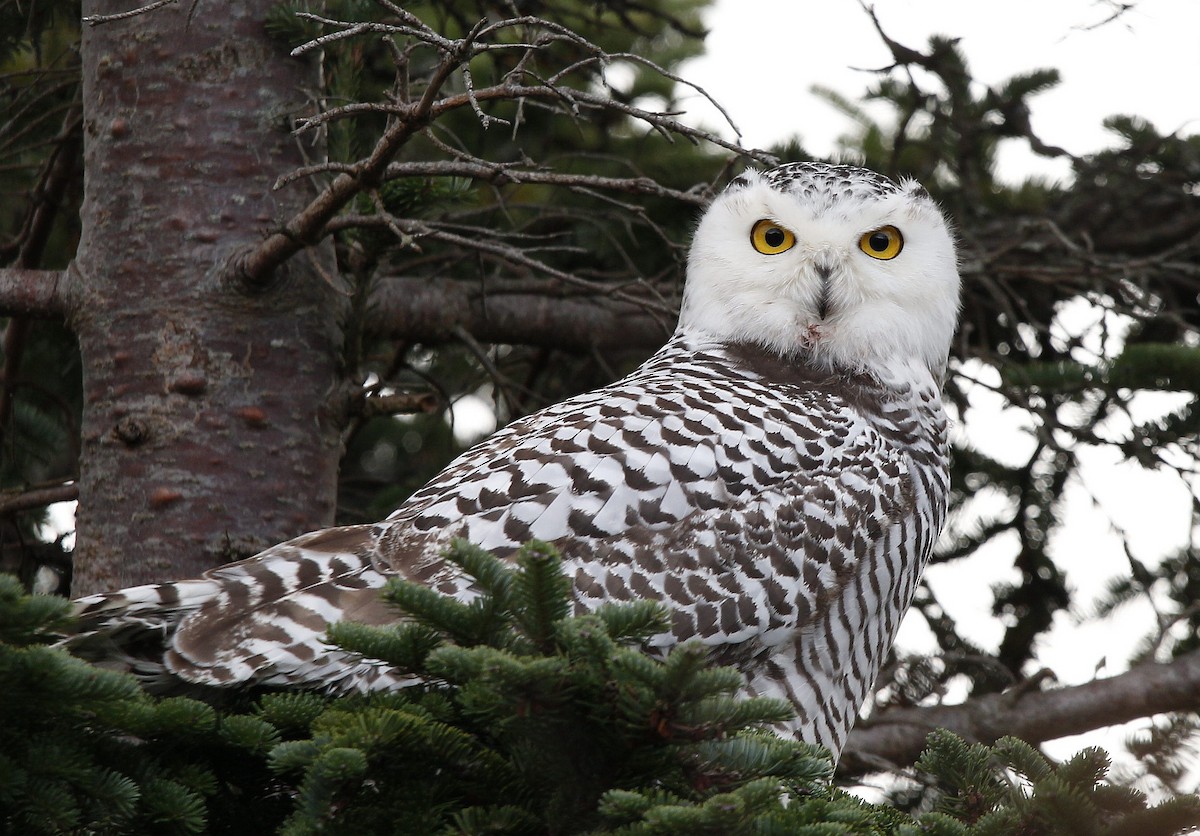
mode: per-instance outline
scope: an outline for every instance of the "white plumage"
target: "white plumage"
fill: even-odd
[[[124,660],[147,676],[216,686],[256,682],[349,690],[400,687],[404,679],[378,662],[351,657],[323,642],[327,624],[344,618],[382,624],[395,618],[376,593],[389,575],[400,575],[467,600],[474,594],[469,579],[438,557],[453,537],[463,537],[504,557],[532,537],[555,543],[573,580],[577,612],[611,600],[654,599],[669,607],[673,627],[651,642],[662,649],[684,640],[701,640],[719,662],[737,665],[747,675],[747,693],[788,698],[798,707],[795,735],[839,751],[891,644],[944,519],[948,488],[946,426],[939,387],[957,314],[959,283],[951,234],[933,202],[916,183],[897,184],[862,168],[800,163],[741,175],[707,210],[694,236],[679,327],[673,339],[639,369],[621,381],[518,420],[461,456],[381,523],[311,533],[191,581],[142,587],[80,600],[85,629],[78,648],[119,647]],[[146,635],[161,637],[147,652]]]

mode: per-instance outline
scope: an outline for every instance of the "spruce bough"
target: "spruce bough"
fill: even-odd
[[[418,585],[394,580],[383,593],[405,617],[386,629],[345,623],[331,630],[332,642],[410,672],[415,684],[402,692],[337,698],[306,692],[150,697],[130,675],[100,670],[49,645],[70,626],[69,604],[61,599],[25,595],[15,579],[0,575],[0,827],[3,833],[568,834],[961,834],[1174,833],[1200,823],[1200,801],[1185,795],[1153,808],[1135,791],[1106,783],[1107,755],[1088,749],[1059,767],[1012,738],[985,748],[936,731],[919,766],[937,806],[915,817],[889,806],[869,804],[831,786],[832,764],[827,752],[770,733],[792,709],[780,701],[734,699],[742,680],[735,670],[711,666],[702,648],[687,645],[661,659],[643,649],[644,640],[665,628],[665,614],[650,602],[612,605],[576,618],[570,614],[570,584],[552,547],[532,542],[508,563],[460,541],[448,555],[478,581],[479,598],[466,605]]]

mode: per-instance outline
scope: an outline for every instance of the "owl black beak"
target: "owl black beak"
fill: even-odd
[[[819,263],[815,266],[815,270],[821,282],[817,298],[817,312],[819,319],[823,320],[827,318],[830,304],[832,273],[833,275],[833,266],[823,263]]]

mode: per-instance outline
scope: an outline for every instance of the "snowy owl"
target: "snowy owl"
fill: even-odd
[[[389,576],[402,576],[467,601],[477,594],[471,579],[440,556],[454,538],[463,538],[505,558],[533,537],[557,546],[572,582],[576,612],[587,612],[606,602],[649,598],[668,609],[671,628],[650,641],[661,652],[682,641],[701,641],[716,662],[736,665],[745,676],[745,694],[787,699],[798,711],[787,732],[839,752],[888,652],[946,516],[948,487],[947,428],[939,391],[960,301],[953,234],[924,188],[851,166],[795,163],[739,175],[707,210],[694,233],[678,330],[664,347],[625,379],[517,420],[462,455],[381,523],[315,531],[193,580],[139,587],[83,599],[81,649],[103,647],[145,676],[215,686],[255,683],[363,691],[400,687],[404,677],[376,660],[359,658],[325,643],[327,625],[346,618],[380,625],[397,619],[377,593]]]

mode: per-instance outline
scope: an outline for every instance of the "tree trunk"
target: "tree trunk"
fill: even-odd
[[[70,279],[68,319],[79,338],[85,371],[74,594],[191,575],[333,521],[344,397],[339,387],[340,314],[344,307],[330,246],[305,249],[280,269],[269,286],[253,294],[239,284],[231,264],[311,199],[300,184],[272,192],[274,178],[324,154],[290,134],[291,119],[307,109],[306,97],[318,88],[318,65],[289,57],[263,30],[273,0],[252,0],[207,8],[182,4],[86,28],[83,43],[86,178],[81,241]],[[110,3],[85,3],[85,13],[115,13]]]

